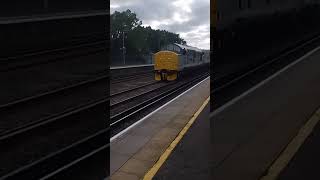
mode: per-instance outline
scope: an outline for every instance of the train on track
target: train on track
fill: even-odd
[[[154,66],[155,80],[160,81],[170,81],[177,80],[183,72],[192,69],[203,66],[208,65],[210,61],[209,51],[200,49],[195,47],[174,43],[166,46],[162,47],[160,51],[154,54]]]

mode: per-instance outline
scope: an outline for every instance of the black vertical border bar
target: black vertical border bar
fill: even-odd
[[[110,0],[107,1],[107,6],[108,16],[106,20],[107,21],[106,26],[106,39],[107,39],[106,43],[107,55],[106,57],[107,63],[106,62],[108,72],[108,76],[109,78],[107,83],[107,89],[108,97],[110,97],[110,83],[111,76],[110,63],[111,62],[110,57],[111,56],[110,49],[111,45],[110,42],[110,14],[111,16],[110,7]],[[110,136],[110,131],[109,131],[107,139],[109,145],[106,154],[106,177],[109,177],[110,175]],[[108,102],[106,105],[107,113],[106,115],[107,121],[106,125],[109,130],[110,128],[110,102],[110,98],[108,98],[109,100],[106,102]]]
[[[210,122],[210,144],[211,152],[209,156],[210,160],[213,160],[214,152],[214,126],[214,122],[210,115],[211,114],[214,100],[213,88],[214,84],[213,85],[214,71],[214,67],[213,69],[214,64],[214,60],[216,57],[216,51],[213,50],[217,48],[215,48],[217,44],[217,42],[215,38],[216,36],[216,32],[218,17],[218,13],[216,3],[217,0],[210,0],[210,105],[209,103],[210,109],[210,113],[208,114]],[[212,167],[209,167],[209,168],[211,172],[210,173],[211,179],[214,179],[214,169],[211,162],[208,164]]]

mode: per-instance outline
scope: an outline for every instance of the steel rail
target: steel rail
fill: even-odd
[[[109,134],[110,128],[105,128],[90,136],[82,139],[64,148],[50,154],[32,163],[15,170],[1,177],[0,176],[0,180],[19,179],[49,179],[56,176],[60,173],[64,173],[72,168],[72,167],[86,159],[91,158],[97,153],[109,147],[109,143],[106,138]]]
[[[140,113],[153,105],[157,103],[159,103],[170,96],[171,96],[179,92],[202,79],[210,75],[207,72],[206,74],[197,76],[197,77],[178,86],[179,87],[174,87],[158,95],[148,99],[147,100],[132,107],[122,112],[115,115],[110,118],[111,122],[110,127],[111,125],[111,129],[120,123],[125,121]]]
[[[26,53],[21,55],[16,56],[12,56],[3,58],[0,58],[0,62],[3,63],[7,63],[8,61],[20,59],[28,57],[40,56],[41,55],[46,55],[50,53],[55,53],[68,50],[72,50],[80,48],[93,46],[96,45],[106,44],[106,40],[102,40],[95,42],[85,43],[78,45],[74,45],[69,47],[57,48],[35,52]]]
[[[148,86],[160,83],[156,81],[157,82],[152,81],[152,82],[139,86],[132,88],[128,89],[118,92],[111,94],[110,93],[110,98],[113,98],[120,95],[131,92],[136,90],[141,89]]]

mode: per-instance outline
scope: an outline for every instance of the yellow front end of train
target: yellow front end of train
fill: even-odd
[[[155,54],[154,55],[154,64],[155,80],[160,81],[172,81],[177,79],[178,78],[179,66],[179,56],[177,53],[170,51],[161,51]]]

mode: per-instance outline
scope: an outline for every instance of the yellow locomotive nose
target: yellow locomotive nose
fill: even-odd
[[[168,81],[172,81],[177,79],[178,68],[179,62],[178,54],[174,53],[176,52],[166,51],[161,51],[157,53],[156,53],[154,57],[154,64],[155,80],[161,81],[159,80]]]

